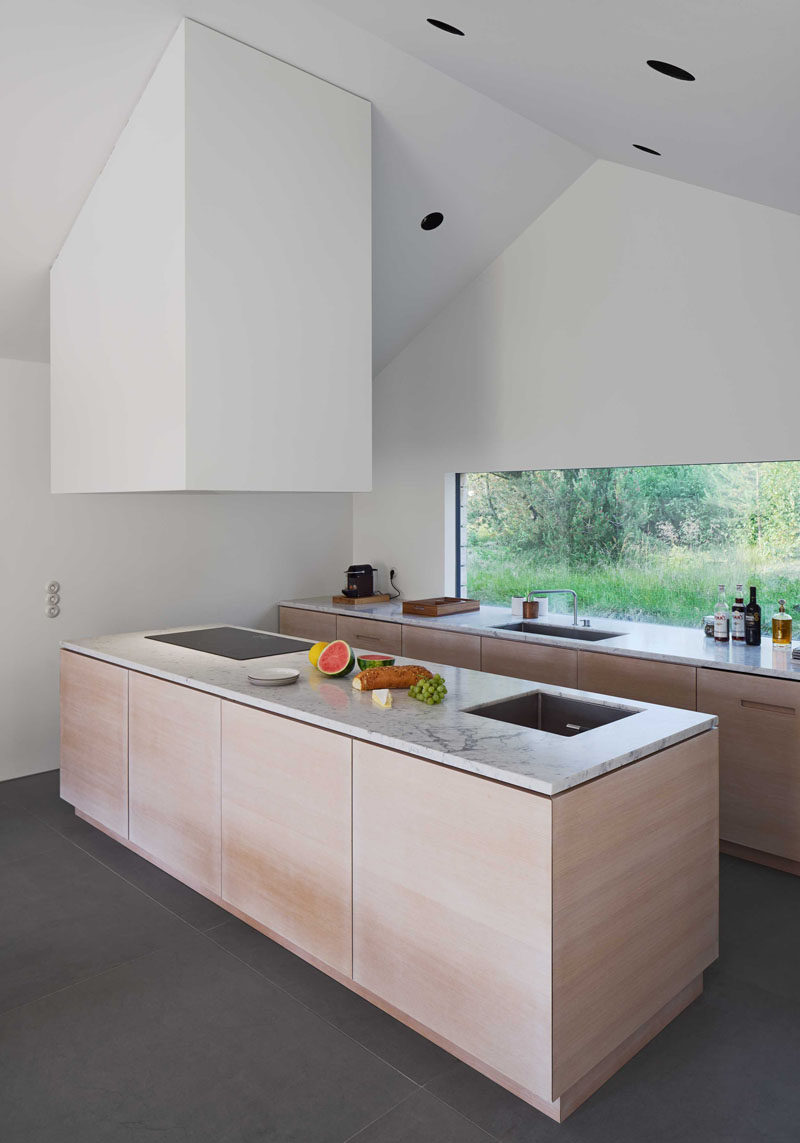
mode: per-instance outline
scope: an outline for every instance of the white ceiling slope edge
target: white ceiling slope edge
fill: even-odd
[[[582,146],[598,156],[795,213],[800,211],[800,70],[797,59],[800,36],[800,2],[792,0],[518,0],[318,0],[322,4],[453,77]],[[680,82],[647,68],[646,59],[659,59],[682,67],[696,76],[695,82]],[[431,16],[462,28],[463,38],[437,31],[425,22]],[[659,150],[660,158],[633,149],[636,143]]]
[[[367,98],[373,103],[374,337],[376,373],[457,293],[518,235],[591,164],[592,155],[336,15],[307,0],[30,0],[4,9],[0,45],[0,141],[5,164],[0,193],[0,357],[48,360],[48,270],[181,17],[193,18]],[[428,234],[418,227],[422,216],[437,209],[446,213],[445,224]]]

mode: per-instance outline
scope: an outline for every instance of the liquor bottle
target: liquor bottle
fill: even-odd
[[[718,600],[715,608],[714,619],[714,637],[716,642],[728,642],[729,636],[729,606],[726,599],[724,585],[720,583],[718,591]]]
[[[750,586],[750,600],[745,610],[745,640],[748,645],[757,646],[761,644],[761,609],[756,599],[756,587]]]
[[[787,645],[792,643],[792,617],[785,610],[785,599],[779,599],[779,611],[774,614],[772,618],[772,638],[773,644],[782,645]]]
[[[745,608],[743,596],[743,585],[740,584],[736,586],[736,592],[735,601],[731,609],[731,637],[733,641],[742,643],[745,642]]]

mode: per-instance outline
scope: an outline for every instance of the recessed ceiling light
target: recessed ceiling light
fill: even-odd
[[[446,22],[433,18],[428,18],[427,22],[434,27],[448,33],[459,36],[464,36],[465,34],[462,30]]]
[[[444,217],[442,213],[437,211],[426,215],[422,220],[420,225],[422,229],[427,231],[435,229],[442,223]]]
[[[661,152],[647,146],[639,144],[633,144],[633,147],[649,154],[657,156],[661,156]]]
[[[647,65],[660,73],[676,79],[687,81],[695,81],[695,76],[686,70],[682,68],[664,61],[654,60],[647,60]]]

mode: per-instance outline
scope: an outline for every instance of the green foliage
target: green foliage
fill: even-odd
[[[793,605],[800,597],[800,462],[558,470],[469,474],[467,481],[468,594],[485,601],[507,604],[512,594],[523,594],[535,587],[569,586],[578,591],[582,609],[593,614],[696,626],[713,607],[717,584],[742,582],[759,587],[765,617],[771,613],[771,601],[782,595]]]

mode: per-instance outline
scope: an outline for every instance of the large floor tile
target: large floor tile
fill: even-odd
[[[277,944],[238,920],[232,920],[213,932],[212,938],[315,1012],[418,1083],[423,1083],[453,1066],[452,1056]]]
[[[197,932],[185,942],[80,984],[0,1017],[0,1098],[3,1143],[134,1143],[156,1140],[170,1143],[341,1143],[408,1096],[415,1087],[406,1079]]]
[[[30,858],[10,863],[1,871],[0,888],[0,1011],[22,1004],[118,964],[161,948],[182,936],[188,926],[66,840],[57,837],[58,846]]]
[[[456,1112],[424,1090],[420,1090],[354,1136],[351,1143],[493,1143],[490,1136]]]
[[[29,806],[32,799],[43,794],[50,798],[58,795],[58,790],[60,771],[56,769],[51,769],[40,773],[0,782],[0,804],[11,805],[22,807]]]
[[[60,836],[26,810],[0,802],[0,869],[13,861],[22,860],[59,847],[61,843]]]
[[[725,979],[732,978],[748,982],[781,995],[800,1001],[800,878],[735,858],[723,856],[721,860],[720,903],[720,960],[713,971]]]

